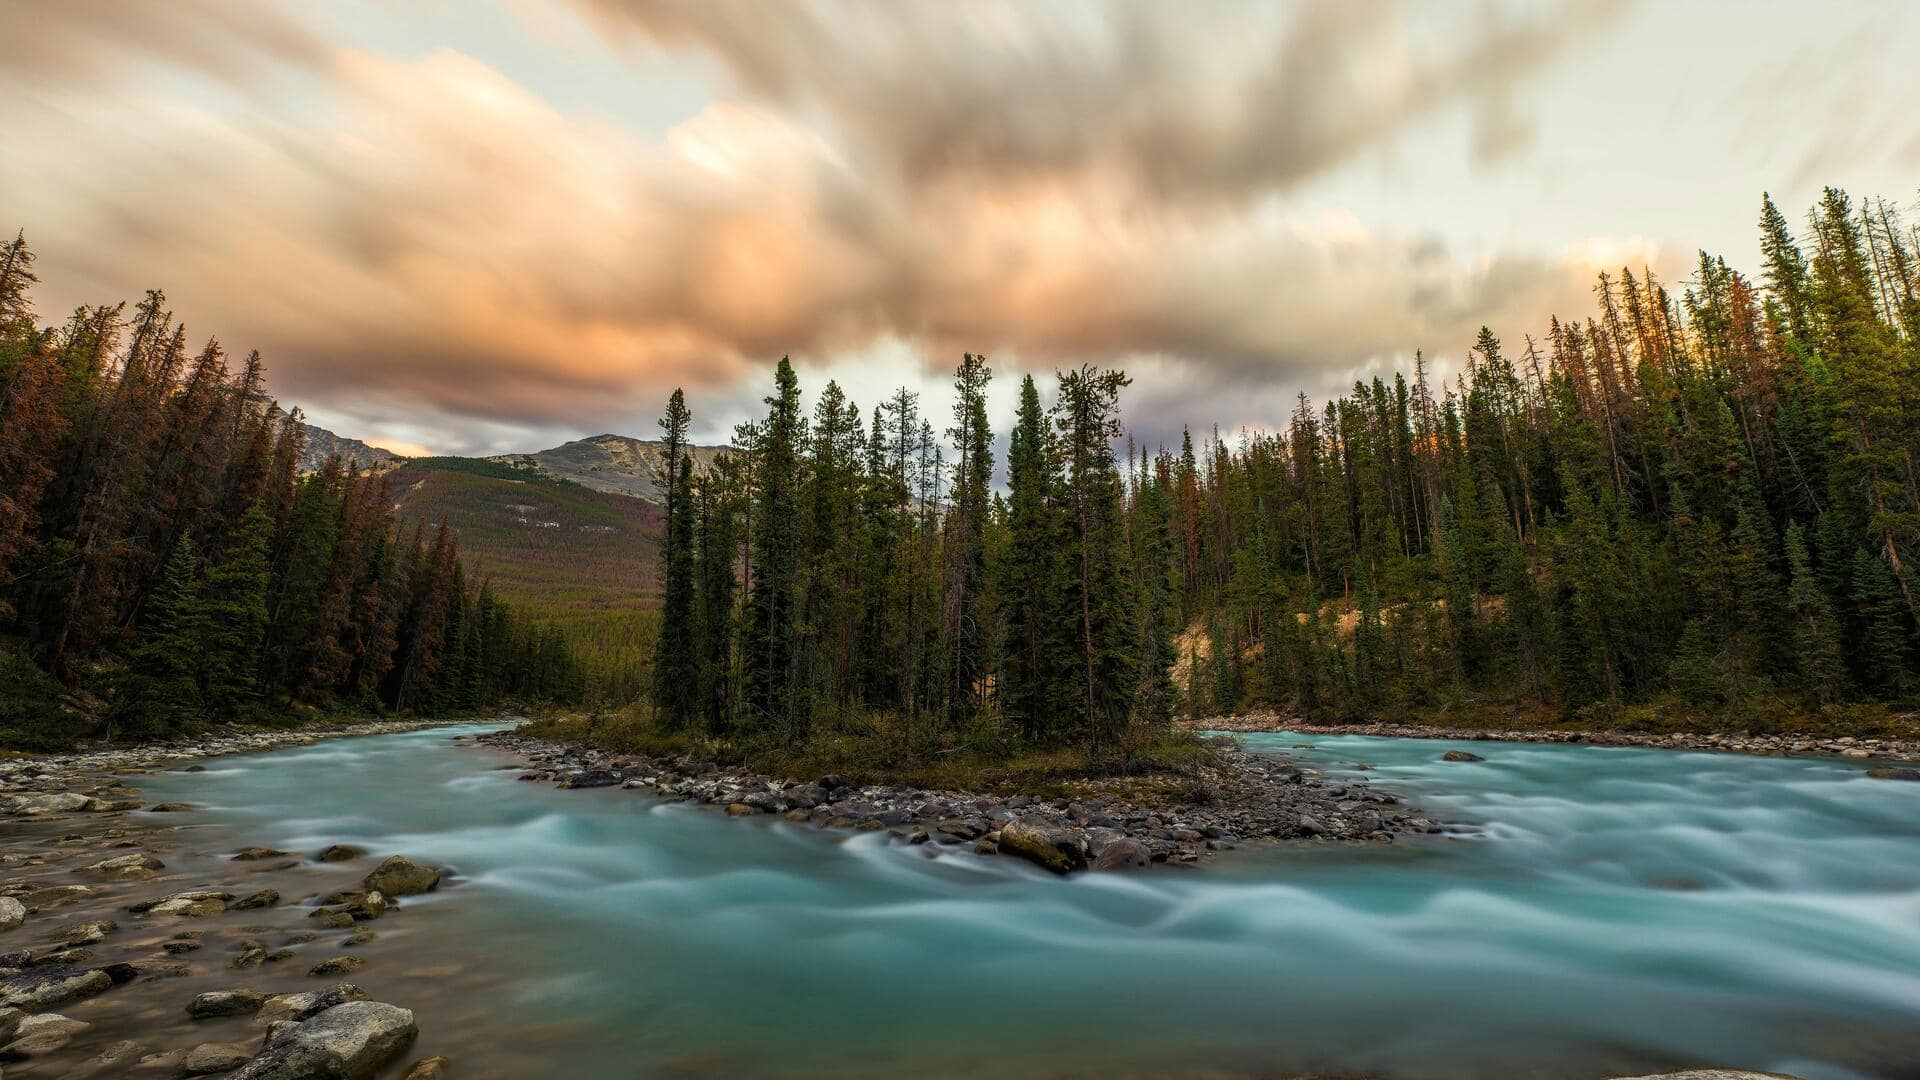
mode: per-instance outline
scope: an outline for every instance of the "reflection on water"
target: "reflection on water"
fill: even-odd
[[[1451,743],[1285,735],[1245,737],[1251,748],[1290,752],[1327,771],[1367,762],[1370,778],[1449,819],[1482,823],[1479,837],[1360,847],[1244,848],[1201,869],[1055,879],[1016,862],[904,846],[881,834],[835,834],[783,822],[745,821],[620,790],[564,791],[517,781],[501,755],[456,745],[444,730],[322,743],[147,783],[150,797],[198,801],[231,840],[307,851],[341,841],[457,867],[460,882],[385,922],[361,983],[383,993],[399,948],[419,978],[391,993],[421,1014],[424,1048],[454,1053],[462,1076],[1018,1076],[1345,1071],[1411,1077],[1596,1077],[1663,1066],[1725,1064],[1827,1078],[1911,1075],[1920,1055],[1920,785],[1870,780],[1852,763],[1554,745],[1471,743],[1485,763],[1440,763]]]

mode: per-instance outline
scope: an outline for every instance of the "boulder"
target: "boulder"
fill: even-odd
[[[145,908],[147,914],[198,918],[212,916],[225,912],[233,894],[211,891],[191,891],[166,897]]]
[[[342,844],[335,844],[329,846],[318,854],[317,859],[322,862],[333,862],[348,861],[362,857],[364,853],[361,849]]]
[[[113,978],[104,971],[56,965],[36,968],[0,982],[0,1007],[11,1007],[33,1012],[44,1010],[100,993],[114,986]]]
[[[45,911],[77,903],[101,894],[107,890],[93,886],[75,885],[43,887],[30,892],[23,898],[30,910]]]
[[[190,804],[179,802],[167,802],[154,805],[147,812],[158,813],[190,812],[196,808]]]
[[[1151,865],[1151,851],[1144,842],[1132,837],[1122,837],[1106,845],[1092,865],[1095,870],[1132,870],[1145,869]]]
[[[258,1012],[268,997],[264,994],[254,990],[236,990],[204,992],[194,997],[186,1007],[187,1014],[196,1019],[205,1019],[246,1015]]]
[[[51,1054],[65,1047],[79,1034],[93,1025],[56,1014],[48,1013],[30,1016],[21,1021],[9,1043],[0,1049],[0,1060],[14,1061]]]
[[[291,853],[268,847],[258,846],[250,846],[240,850],[231,857],[233,861],[258,861],[274,858],[285,857]]]
[[[264,1051],[230,1075],[232,1080],[365,1080],[402,1052],[418,1034],[413,1012],[389,1004],[367,1001],[350,1001],[321,1012],[284,1033]]]
[[[24,904],[18,899],[11,897],[0,897],[0,932],[10,931],[19,927],[24,922],[27,912]]]
[[[325,1010],[347,1002],[364,1001],[367,996],[364,990],[352,984],[343,983],[321,990],[273,996],[265,1001],[256,1016],[258,1022],[267,1023],[280,1020],[303,1021]]]
[[[98,861],[79,869],[76,873],[86,873],[117,880],[137,880],[153,877],[155,872],[165,867],[159,859],[145,853],[134,853]]]
[[[445,1080],[451,1061],[447,1056],[434,1056],[413,1063],[403,1075],[402,1080]]]
[[[70,945],[80,946],[98,943],[110,934],[118,930],[118,924],[111,920],[91,920],[71,927],[61,933],[59,940]]]
[[[1467,751],[1457,750],[1450,750],[1443,754],[1441,760],[1447,762],[1480,762],[1486,760],[1482,757]]]
[[[247,1063],[253,1056],[252,1049],[237,1043],[207,1043],[195,1047],[188,1051],[175,1068],[179,1076],[198,1076],[229,1071]]]
[[[1298,828],[1302,835],[1320,836],[1326,833],[1326,827],[1313,816],[1306,814],[1300,814]]]
[[[404,856],[395,855],[388,858],[365,877],[363,884],[370,891],[378,891],[391,896],[405,896],[423,893],[434,890],[442,878],[439,870],[424,866]]]
[[[245,910],[266,908],[276,906],[281,902],[281,895],[274,889],[264,889],[235,901],[231,906],[235,910]]]
[[[60,792],[56,793],[23,795],[19,797],[11,812],[17,814],[70,812],[84,809],[89,803],[89,797],[75,792]]]
[[[355,972],[364,967],[366,962],[361,956],[343,955],[327,959],[309,968],[308,975],[318,977],[328,977]]]
[[[618,784],[621,778],[612,772],[601,770],[587,770],[562,780],[555,786],[564,789],[582,789],[608,787]]]
[[[1065,874],[1085,867],[1086,861],[1083,839],[1078,832],[1053,826],[1042,819],[1028,817],[1013,821],[1001,829],[998,844],[1000,853],[1017,855],[1056,873]]]
[[[61,1080],[92,1080],[96,1078],[125,1076],[147,1049],[141,1044],[128,1039],[114,1043],[61,1076]]]
[[[1888,780],[1913,781],[1920,781],[1920,769],[1892,767],[1876,767],[1866,771],[1868,778]]]

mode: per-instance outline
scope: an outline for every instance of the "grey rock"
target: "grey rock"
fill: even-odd
[[[1461,750],[1450,750],[1442,755],[1441,760],[1447,762],[1480,762],[1485,760],[1482,756]]]
[[[1145,843],[1132,837],[1122,837],[1106,845],[1093,862],[1093,868],[1099,870],[1135,870],[1148,868],[1151,863],[1151,852]]]
[[[22,925],[27,914],[26,907],[18,899],[11,897],[0,897],[0,932],[10,931]]]
[[[61,1076],[60,1080],[93,1080],[93,1078],[118,1077],[126,1075],[146,1049],[142,1044],[129,1040],[122,1040],[113,1044]]]
[[[432,891],[440,883],[441,875],[439,870],[425,866],[406,857],[396,855],[386,859],[364,879],[364,886],[371,891],[377,890],[390,896],[406,896]]]
[[[194,997],[186,1007],[187,1014],[196,1019],[203,1019],[247,1015],[258,1012],[267,999],[265,994],[255,991],[243,990],[211,991],[202,993]]]
[[[31,970],[0,982],[0,1006],[17,1008],[30,1012],[40,1011],[103,992],[114,985],[111,975],[103,971],[64,966],[52,966]]]
[[[351,1001],[322,1011],[281,1036],[274,1044],[232,1074],[232,1080],[365,1080],[405,1050],[418,1034],[413,1012],[389,1004],[367,1001]]]
[[[195,1047],[188,1051],[177,1067],[177,1073],[182,1076],[197,1076],[229,1071],[247,1063],[254,1055],[247,1046],[236,1043],[207,1043]]]
[[[270,997],[255,1016],[259,1022],[268,1023],[279,1020],[303,1021],[318,1013],[344,1003],[365,1000],[367,993],[356,985],[344,983],[320,990]]]
[[[79,1034],[93,1025],[57,1014],[46,1013],[27,1017],[20,1022],[10,1042],[4,1047],[0,1047],[0,1060],[15,1061],[51,1054],[65,1047]]]
[[[86,873],[117,880],[135,880],[152,877],[156,871],[164,868],[164,862],[146,853],[134,853],[99,861],[79,869],[76,873]]]
[[[1086,866],[1084,843],[1078,832],[1054,827],[1043,819],[1028,816],[1011,822],[1000,831],[998,846],[1001,853],[1017,855],[1056,873],[1064,874]]]

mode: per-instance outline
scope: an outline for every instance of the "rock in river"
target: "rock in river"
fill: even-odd
[[[21,1021],[10,1042],[0,1050],[0,1060],[13,1061],[51,1054],[65,1047],[80,1033],[91,1027],[89,1023],[54,1014],[43,1014],[28,1017]]]
[[[333,862],[348,861],[362,857],[365,853],[360,849],[344,844],[335,844],[329,846],[318,854],[318,860],[322,862]]]
[[[1867,770],[1866,774],[1869,778],[1890,780],[1913,781],[1920,781],[1920,770],[1910,768],[1888,767],[1877,767]]]
[[[197,1046],[188,1051],[177,1067],[177,1072],[183,1076],[198,1076],[224,1072],[243,1065],[253,1056],[250,1047],[236,1043],[209,1043]]]
[[[276,996],[268,999],[258,1013],[259,1021],[265,1023],[281,1020],[303,1021],[321,1012],[347,1002],[366,1000],[366,992],[356,985],[343,983],[321,990]]]
[[[1009,823],[1001,829],[998,844],[999,852],[1018,855],[1056,873],[1063,874],[1086,867],[1083,839],[1077,831],[1052,826],[1039,818],[1023,818]]]
[[[1443,754],[1441,760],[1448,762],[1481,762],[1486,760],[1479,755],[1460,750],[1450,750]]]
[[[367,1001],[352,1001],[327,1009],[278,1036],[267,1049],[231,1075],[231,1080],[360,1080],[376,1073],[381,1067],[405,1050],[418,1033],[413,1012],[389,1004]]]
[[[1123,836],[1106,845],[1092,864],[1095,870],[1134,870],[1147,868],[1151,863],[1151,852],[1147,845],[1136,838]]]
[[[27,914],[25,906],[17,899],[10,897],[0,897],[0,932],[10,931],[22,925]]]
[[[12,1007],[31,1012],[50,1008],[103,992],[114,985],[112,977],[104,971],[62,966],[46,966],[0,981],[0,1007]]]
[[[404,856],[395,855],[385,860],[365,878],[363,884],[369,891],[378,891],[391,896],[406,896],[427,892],[436,888],[441,878],[440,871],[422,865]]]
[[[164,863],[152,856],[144,853],[136,853],[102,860],[81,868],[77,873],[86,873],[117,880],[135,880],[152,877],[156,871],[164,868]]]
[[[205,1019],[253,1014],[258,1011],[267,999],[265,994],[251,990],[206,991],[194,997],[186,1007],[187,1014],[196,1019]]]

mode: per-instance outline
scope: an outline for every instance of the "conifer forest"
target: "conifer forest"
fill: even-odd
[[[156,290],[136,303],[86,306],[44,326],[31,305],[33,253],[21,235],[0,249],[0,667],[0,733],[10,745],[53,748],[83,737],[156,738],[212,724],[324,709],[394,710],[423,715],[469,714],[509,696],[576,700],[584,690],[565,641],[505,606],[463,566],[458,536],[447,527],[398,529],[385,479],[330,461],[317,471],[298,473],[304,430],[298,410],[283,413],[267,395],[260,354],[231,358],[215,338],[195,339]]]
[[[1791,724],[1915,694],[1920,540],[1920,243],[1887,202],[1831,190],[1799,220],[1763,196],[1757,214],[1764,264],[1740,270],[1704,250],[1690,279],[1670,284],[1629,266],[1596,278],[1591,311],[1558,313],[1535,330],[1482,328],[1455,379],[1434,381],[1424,361],[1320,405],[1305,397],[1268,431],[1189,431],[1178,446],[1139,446],[1124,433],[1125,373],[1085,365],[1045,381],[1023,376],[1002,471],[985,397],[992,367],[971,353],[958,366],[952,416],[928,417],[906,389],[865,411],[830,381],[806,409],[792,364],[780,361],[764,418],[739,427],[723,465],[696,476],[684,452],[690,406],[676,391],[660,422],[669,460],[662,622],[651,687],[658,720],[668,728],[745,729],[791,740],[865,710],[883,710],[927,730],[1110,749],[1172,721],[1264,708],[1320,722],[1469,711],[1620,722],[1662,708],[1707,722],[1730,709]]]

